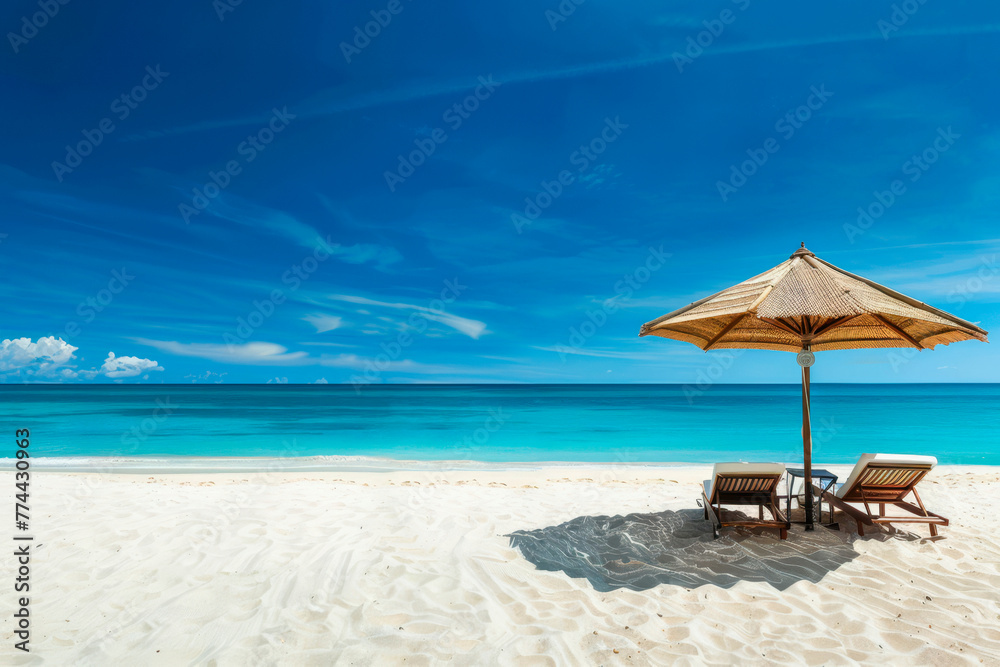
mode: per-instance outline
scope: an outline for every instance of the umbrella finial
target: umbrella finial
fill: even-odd
[[[815,257],[815,254],[810,251],[805,247],[804,242],[801,241],[800,248],[795,251],[790,257],[791,260],[797,257],[806,256],[806,255]]]

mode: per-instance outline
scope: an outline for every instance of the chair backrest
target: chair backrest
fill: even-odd
[[[937,463],[936,457],[927,456],[885,454],[864,454],[859,460],[851,474],[836,495],[843,500],[850,501],[892,502],[900,500],[910,492]]]
[[[785,465],[774,463],[755,463],[733,462],[731,463],[715,463],[709,496],[710,502],[717,500],[716,496],[724,502],[737,502],[741,499],[752,501],[765,497],[770,497],[785,471]]]

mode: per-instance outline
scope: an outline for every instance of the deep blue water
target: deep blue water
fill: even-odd
[[[708,462],[723,459],[802,461],[800,385],[714,385],[698,396],[686,395],[682,385],[399,385],[367,387],[358,395],[350,385],[80,385],[76,386],[2,385],[0,391],[4,407],[0,425],[12,440],[16,428],[30,428],[32,456],[170,455],[247,456],[356,455],[425,460],[536,461]],[[850,463],[866,451],[933,454],[943,463],[1000,464],[1000,384],[916,384],[870,385],[820,384],[812,386],[814,460],[821,463]]]

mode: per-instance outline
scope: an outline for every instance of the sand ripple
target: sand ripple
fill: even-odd
[[[104,665],[451,665],[956,664],[1000,664],[1000,476],[994,468],[941,468],[929,478],[922,498],[952,521],[942,541],[903,531],[865,535],[820,529],[808,535],[795,525],[788,538],[728,530],[716,541],[693,501],[704,469],[562,469],[512,474],[472,472],[238,474],[227,476],[95,476],[43,473],[32,483],[36,548],[32,574],[33,652],[13,654],[10,614],[0,617],[0,664]],[[0,581],[12,581],[12,558],[0,559]]]

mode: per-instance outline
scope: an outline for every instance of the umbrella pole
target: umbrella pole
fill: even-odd
[[[805,499],[805,505],[806,521],[805,530],[810,531],[814,530],[813,519],[813,497],[811,485],[812,477],[811,446],[810,403],[810,370],[809,366],[802,366],[802,375],[803,440]]]

